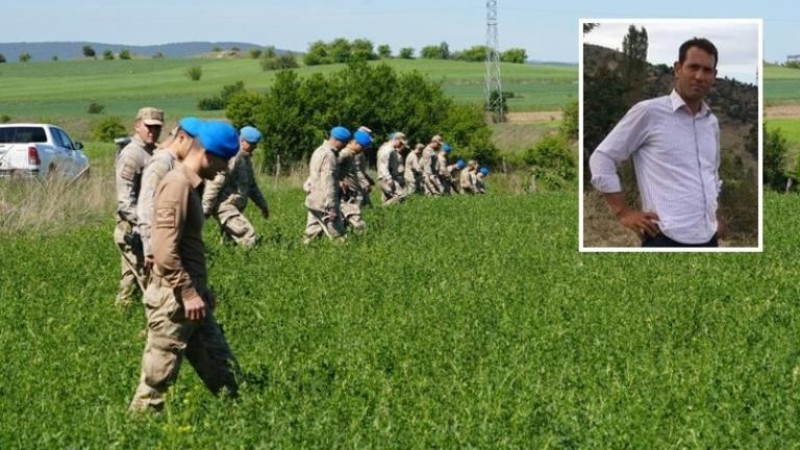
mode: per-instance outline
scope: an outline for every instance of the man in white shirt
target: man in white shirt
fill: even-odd
[[[603,194],[610,208],[622,225],[636,232],[642,239],[644,247],[717,247],[717,202],[722,183],[719,177],[720,155],[720,133],[717,119],[703,100],[715,83],[718,54],[714,45],[706,39],[695,38],[683,43],[679,50],[679,60],[674,63],[675,87],[670,95],[643,101],[633,106],[591,155],[589,162],[593,186]],[[632,156],[643,210],[630,210],[625,199],[617,172],[617,165]]]

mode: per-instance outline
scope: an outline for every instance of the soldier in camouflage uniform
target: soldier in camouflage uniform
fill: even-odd
[[[120,306],[124,307],[130,304],[134,288],[138,284],[143,291],[146,284],[145,262],[141,241],[138,232],[138,223],[137,206],[141,188],[142,174],[155,148],[162,129],[164,116],[161,110],[151,107],[146,107],[139,110],[136,118],[134,134],[130,142],[121,151],[117,158],[115,171],[117,206],[117,219],[114,234],[114,241],[121,253],[121,274],[116,302]]]
[[[406,184],[406,195],[419,194],[423,193],[422,179],[423,175],[422,166],[422,153],[424,145],[420,143],[417,143],[413,151],[410,152],[406,158],[404,176]]]
[[[366,154],[363,150],[355,155],[355,164],[362,190],[364,194],[362,197],[361,206],[372,206],[370,195],[375,182],[370,176],[367,171],[368,165]],[[366,133],[371,139],[372,135],[372,131],[368,128],[362,125],[358,130]]]
[[[216,297],[209,288],[205,249],[202,237],[204,219],[200,195],[203,179],[209,179],[226,167],[227,160],[238,151],[237,131],[229,124],[222,121],[207,121],[200,126],[196,140],[182,162],[178,162],[158,186],[154,204],[155,212],[152,235],[155,262],[151,279],[144,296],[145,309],[148,321],[147,339],[142,358],[140,380],[130,406],[132,412],[158,411],[163,409],[165,393],[177,377],[184,357],[188,360],[209,390],[216,395],[225,389],[232,397],[237,394],[238,364],[214,315]]]
[[[382,145],[378,151],[377,158],[377,166],[379,179],[381,183],[383,205],[388,206],[402,201],[407,197],[403,186],[404,181],[398,170],[399,161],[398,154],[399,149],[406,145],[406,137],[402,132],[397,132],[392,135],[391,139]]]
[[[475,173],[477,169],[477,162],[474,160],[470,160],[467,164],[466,168],[461,171],[460,178],[460,193],[464,195],[472,195],[476,194],[476,178]]]
[[[451,151],[451,147],[447,143],[443,143],[441,150],[437,153],[436,174],[439,181],[440,193],[443,195],[450,195],[452,188],[452,179],[449,166],[447,161],[447,157]]]
[[[484,178],[488,176],[490,172],[487,167],[480,167],[476,174],[476,194],[486,194],[486,189],[485,185]]]
[[[337,126],[331,130],[329,139],[321,144],[313,153],[309,165],[309,176],[304,185],[306,196],[304,204],[308,211],[303,243],[308,244],[315,238],[324,234],[333,239],[343,239],[346,231],[343,225],[340,203],[340,193],[338,180],[338,152],[342,150],[350,140],[351,134],[347,128]]]
[[[437,196],[442,194],[442,188],[438,178],[438,160],[436,152],[441,146],[442,140],[441,135],[435,135],[427,146],[423,149],[422,156],[422,164],[423,176],[422,180],[426,195],[431,196]]]
[[[368,133],[362,130],[357,130],[347,146],[338,154],[339,179],[341,194],[341,210],[345,226],[351,227],[354,232],[359,233],[365,231],[365,225],[361,213],[362,196],[369,194],[363,191],[355,161],[356,157],[372,144],[372,138]]]
[[[253,247],[256,242],[256,235],[253,225],[243,214],[249,198],[260,209],[265,220],[269,217],[269,209],[268,204],[256,181],[251,158],[253,153],[261,139],[262,135],[256,128],[248,126],[240,129],[240,150],[236,156],[229,161],[229,171],[218,174],[206,187],[203,196],[203,207],[206,217],[213,215],[219,224],[224,237],[232,240],[237,244],[247,248]]]
[[[174,168],[176,162],[183,160],[186,155],[195,142],[195,138],[202,121],[196,118],[191,117],[180,120],[178,126],[170,135],[170,139],[161,145],[159,149],[155,150],[142,175],[142,186],[137,207],[138,225],[138,231],[141,238],[145,263],[145,271],[150,272],[153,262],[153,253],[150,241],[154,211],[153,203],[157,186],[170,170]]]

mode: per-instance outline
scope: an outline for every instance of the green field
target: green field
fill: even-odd
[[[197,101],[201,98],[218,94],[222,86],[242,80],[250,90],[266,90],[273,80],[276,72],[264,72],[256,59],[164,59],[155,60],[34,62],[25,64],[7,64],[0,68],[0,78],[3,88],[0,92],[0,113],[15,117],[73,117],[85,115],[90,102],[96,101],[106,106],[105,114],[127,117],[143,104],[155,104],[165,109],[173,117],[192,115],[220,115],[216,113],[201,113],[196,108]],[[513,92],[516,96],[509,101],[510,110],[520,111],[559,109],[572,98],[577,97],[577,67],[519,65],[503,63],[503,90]],[[387,64],[401,71],[418,70],[443,83],[443,89],[461,103],[482,103],[484,96],[485,66],[481,63],[429,60],[386,60]],[[342,65],[307,67],[297,70],[302,76],[339,70]],[[185,75],[186,68],[201,65],[203,72],[201,80],[192,83]]]
[[[764,65],[764,100],[766,105],[794,103],[800,102],[800,70],[770,65]]]
[[[368,233],[341,246],[322,242],[307,248],[299,244],[305,216],[300,189],[267,190],[274,216],[268,222],[251,213],[265,241],[251,253],[217,244],[215,223],[207,226],[211,283],[221,300],[217,315],[246,372],[240,399],[235,403],[210,397],[190,367],[185,365],[162,416],[144,420],[129,419],[125,409],[136,385],[143,342],[144,314],[139,306],[124,314],[113,307],[119,261],[111,240],[111,214],[96,222],[59,233],[5,235],[0,242],[5,267],[0,272],[0,342],[5,354],[0,392],[0,448],[342,448],[518,447],[595,448],[781,448],[799,439],[800,313],[796,250],[798,196],[766,195],[764,254],[580,254],[577,250],[577,200],[574,194],[431,199],[417,198],[395,208],[367,210]]]
[[[787,119],[780,118],[782,119],[774,118],[776,119],[770,119],[766,121],[768,129],[773,129],[778,128],[788,141],[795,144],[800,144],[800,122],[797,118]]]

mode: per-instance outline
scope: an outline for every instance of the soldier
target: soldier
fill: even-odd
[[[460,193],[464,195],[472,195],[476,194],[476,181],[477,162],[474,160],[470,160],[467,164],[465,170],[462,170],[460,176]]]
[[[362,198],[361,206],[371,206],[372,202],[371,201],[370,194],[375,183],[375,182],[369,175],[367,171],[368,164],[366,154],[367,153],[363,151],[355,155],[355,163],[359,178],[362,190],[364,194]],[[358,128],[359,130],[364,132],[372,138],[372,131],[368,128],[364,126]]]
[[[229,161],[229,171],[219,173],[205,188],[203,198],[203,209],[206,217],[213,215],[219,225],[224,238],[229,239],[246,248],[252,248],[256,242],[256,235],[253,225],[243,214],[249,198],[260,209],[264,218],[269,219],[269,209],[268,204],[255,179],[251,156],[261,139],[262,135],[255,127],[247,126],[240,130],[240,149],[236,156]]]
[[[438,178],[441,191],[440,191],[442,195],[450,195],[452,187],[452,179],[449,167],[448,168],[447,157],[451,151],[451,147],[447,143],[443,143],[440,150],[437,154],[437,162],[436,166],[437,170],[435,173]]]
[[[209,390],[216,395],[225,388],[231,396],[237,395],[237,380],[238,364],[213,314],[216,304],[216,296],[208,288],[206,258],[202,236],[204,219],[200,194],[203,179],[210,179],[226,167],[226,163],[238,150],[237,132],[231,125],[222,121],[208,121],[201,124],[196,140],[182,162],[178,162],[158,186],[155,201],[155,217],[152,239],[155,260],[152,277],[145,293],[145,306],[148,322],[147,340],[142,359],[140,381],[130,405],[131,412],[160,411],[164,405],[164,395],[169,387],[177,378],[182,360],[186,357]]]
[[[466,164],[463,159],[458,159],[456,163],[449,165],[447,169],[451,179],[452,191],[455,193],[460,193],[460,173],[465,170]]]
[[[388,206],[403,201],[406,197],[402,185],[402,178],[398,171],[398,149],[406,145],[406,138],[404,134],[400,132],[396,132],[392,134],[391,139],[382,145],[378,151],[377,160],[378,175],[381,183],[383,205]]]
[[[121,274],[116,302],[118,306],[126,307],[130,304],[135,285],[138,284],[143,293],[146,285],[145,263],[141,240],[138,231],[137,205],[141,188],[142,174],[155,148],[162,129],[164,117],[163,111],[152,107],[146,107],[139,110],[136,117],[135,130],[130,142],[122,149],[116,160],[116,174],[117,216],[114,240],[121,253]]]
[[[362,197],[367,194],[362,188],[354,159],[372,144],[372,138],[368,133],[362,130],[357,130],[347,146],[339,153],[337,162],[339,167],[339,180],[341,191],[341,210],[345,226],[351,227],[355,233],[361,233],[366,229],[361,213]]]
[[[423,182],[425,190],[425,194],[429,196],[436,196],[441,195],[442,190],[437,176],[438,170],[438,159],[435,152],[441,147],[442,139],[440,135],[435,135],[427,146],[423,149],[422,156]]]
[[[485,194],[486,192],[485,184],[483,179],[491,173],[487,167],[480,167],[476,175],[476,181],[475,185],[477,194]]]
[[[422,152],[425,145],[419,143],[415,146],[414,150],[410,152],[406,158],[404,177],[406,181],[406,189],[407,195],[418,194],[423,193],[422,179],[423,175],[422,166]]]
[[[309,165],[309,177],[304,184],[304,189],[306,193],[305,205],[308,210],[306,227],[303,240],[304,244],[308,244],[315,238],[324,234],[333,239],[344,239],[345,233],[341,214],[339,185],[337,181],[338,175],[338,152],[346,146],[352,135],[346,127],[337,126],[331,130],[329,139],[321,144],[313,153]]]
[[[395,148],[395,150],[397,161],[397,171],[399,178],[399,183],[401,187],[403,192],[405,192],[406,185],[405,182],[405,162],[404,151],[408,148],[407,141],[403,141],[403,146],[402,144],[399,148]]]
[[[191,117],[180,120],[178,126],[170,135],[170,139],[154,152],[146,166],[142,176],[142,186],[137,207],[138,225],[138,231],[141,238],[144,256],[145,272],[149,273],[152,268],[153,260],[153,254],[150,241],[152,222],[154,212],[153,205],[157,186],[170,170],[174,168],[176,162],[183,160],[189,150],[194,144],[194,140],[202,121],[196,118]]]

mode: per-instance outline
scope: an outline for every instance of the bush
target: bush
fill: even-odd
[[[261,66],[264,71],[291,69],[299,67],[295,55],[291,53],[288,53],[283,55],[272,57],[266,57],[261,60]]]
[[[262,54],[262,50],[258,49],[251,49],[250,51],[249,49],[249,54],[252,59],[256,59],[260,58],[261,54]]]
[[[555,134],[544,136],[534,147],[525,151],[523,159],[531,168],[531,175],[537,180],[537,187],[546,190],[561,190],[573,185],[577,175],[577,167],[575,155],[573,149],[562,136]]]
[[[104,110],[105,106],[96,102],[91,102],[88,107],[88,113],[91,114],[101,114]]]
[[[414,57],[414,49],[411,47],[405,47],[400,49],[398,56],[402,59],[413,59]]]
[[[186,75],[190,80],[195,81],[199,81],[202,76],[202,67],[200,66],[193,66],[186,69]]]
[[[244,81],[238,81],[231,85],[225,85],[218,96],[202,99],[198,102],[197,106],[199,110],[207,111],[212,110],[221,110],[226,108],[231,97],[236,94],[244,91]]]
[[[1,52],[0,55],[0,63],[6,63],[6,58]]]
[[[119,53],[119,59],[124,60],[130,60],[131,58],[131,54],[129,49],[122,49]]]
[[[12,118],[8,115],[7,114],[4,114],[0,115],[0,123],[7,123],[11,122]]]
[[[578,119],[579,106],[577,100],[573,100],[564,107],[563,112],[563,119],[559,130],[563,137],[569,140],[577,140],[579,132],[579,117]]]
[[[764,124],[763,167],[763,182],[765,186],[778,191],[784,189],[787,179],[785,167],[788,144],[786,139],[779,128],[768,130]]]
[[[513,48],[501,53],[500,58],[501,62],[507,62],[512,63],[523,64],[527,61],[527,57],[526,50],[522,48]]]
[[[110,50],[105,50],[103,53],[103,59],[106,60],[113,60],[114,58],[113,52]]]
[[[106,117],[97,122],[93,128],[92,134],[93,140],[105,142],[112,142],[115,138],[126,135],[126,129],[122,121],[119,117],[111,116],[110,117]]]

